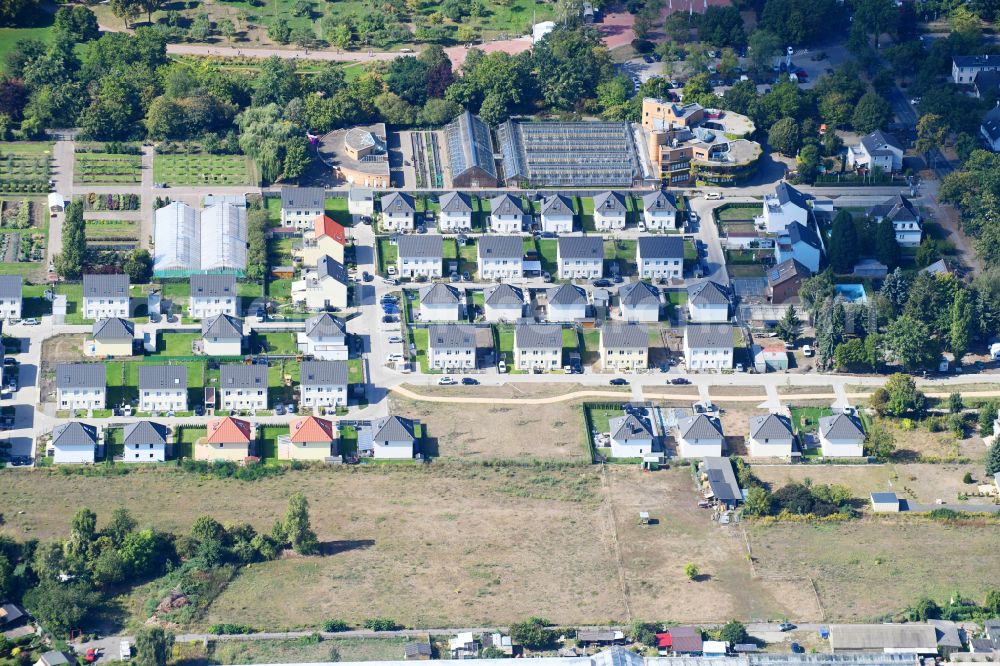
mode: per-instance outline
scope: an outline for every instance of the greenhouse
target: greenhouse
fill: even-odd
[[[200,271],[200,240],[198,211],[190,206],[180,202],[174,202],[157,210],[155,214],[154,241],[154,275],[161,276],[187,274]]]
[[[203,209],[201,217],[201,267],[202,271],[225,272],[244,272],[247,261],[247,213],[245,207],[228,204],[217,204]]]
[[[247,236],[246,207],[237,203],[216,203],[200,211],[182,202],[174,202],[157,210],[155,215],[153,263],[154,274],[158,277],[183,277],[206,272],[244,274],[247,257]]]

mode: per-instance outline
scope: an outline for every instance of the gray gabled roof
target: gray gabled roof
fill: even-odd
[[[348,366],[347,361],[339,360],[331,360],[327,361],[302,361],[300,367],[300,385],[305,386],[346,386],[348,382]]]
[[[19,275],[4,275],[0,277],[0,298],[5,299],[18,299],[22,298],[22,288],[23,278]]]
[[[713,495],[719,500],[731,502],[744,499],[736,477],[732,462],[729,458],[711,456],[704,459],[701,469],[707,478]]]
[[[127,274],[84,274],[83,279],[83,298],[120,298],[129,296],[129,279]]]
[[[115,317],[96,321],[93,326],[92,331],[93,339],[101,341],[106,341],[132,339],[134,335],[134,325],[131,321],[121,318]]]
[[[522,290],[505,283],[484,288],[484,304],[493,306],[514,305],[524,305],[524,296]]]
[[[994,106],[984,117],[980,128],[984,130],[990,140],[994,141],[1000,137],[1000,106]]]
[[[452,286],[444,283],[435,283],[435,284],[421,288],[419,293],[421,305],[458,305],[462,299],[459,290]]]
[[[237,293],[236,288],[236,279],[235,275],[227,274],[200,274],[191,276],[190,281],[190,293],[192,297],[199,298],[216,298],[235,297]]]
[[[678,419],[677,423],[680,434],[685,439],[709,439],[722,438],[723,434],[720,426],[716,420],[703,414],[698,414]]]
[[[323,313],[307,320],[305,328],[306,335],[310,338],[317,337],[329,337],[342,336],[346,335],[346,329],[344,323],[329,313]]]
[[[860,138],[860,142],[870,156],[890,154],[893,152],[888,148],[895,148],[896,150],[903,151],[903,147],[895,137],[880,130],[875,131]]]
[[[618,291],[620,304],[624,306],[655,305],[659,305],[659,292],[657,287],[642,281],[638,281],[621,285]]]
[[[683,240],[677,236],[660,235],[658,236],[640,236],[638,240],[637,251],[639,256],[643,259],[683,259],[684,253]]]
[[[717,283],[711,280],[707,280],[696,284],[690,285],[687,290],[688,294],[688,301],[696,305],[720,305],[729,303],[729,299],[725,289]]]
[[[469,196],[463,193],[452,191],[444,194],[439,197],[440,210],[443,212],[456,213],[472,213],[471,200]]]
[[[398,257],[403,258],[443,258],[443,237],[439,235],[404,235],[397,238]]]
[[[893,222],[915,222],[919,220],[919,215],[908,198],[900,194],[898,194],[893,197],[879,204],[868,209],[865,213],[870,217],[883,217],[888,219]]]
[[[609,422],[610,434],[612,439],[623,442],[627,442],[633,440],[644,440],[651,439],[653,435],[652,431],[648,424],[643,420],[638,418],[633,414],[627,414],[627,415],[613,419]]]
[[[601,343],[604,348],[613,348],[648,349],[649,341],[647,327],[640,324],[606,324],[601,329]]]
[[[898,497],[895,492],[871,492],[871,499],[873,503],[898,503]]]
[[[557,287],[548,288],[546,291],[547,302],[551,305],[586,305],[587,301],[586,291],[581,288],[574,285],[564,284]]]
[[[775,187],[775,195],[779,203],[783,204],[791,202],[796,206],[803,209],[808,209],[807,198],[802,193],[786,182],[782,181]]]
[[[643,211],[661,211],[676,212],[676,201],[674,197],[671,193],[662,190],[642,195],[643,207]]]
[[[52,444],[57,447],[62,445],[69,446],[92,445],[96,446],[98,438],[96,426],[90,425],[75,421],[73,421],[56,426],[53,430]]]
[[[753,416],[749,418],[749,429],[751,437],[755,439],[784,439],[792,437],[792,426],[789,418],[783,415],[773,413],[765,416]]]
[[[480,258],[499,259],[522,259],[524,251],[522,238],[518,236],[483,236],[479,239],[477,253]]]
[[[491,214],[510,215],[524,215],[524,207],[520,198],[509,194],[504,194],[490,199]]]
[[[573,214],[574,211],[572,203],[569,198],[561,194],[555,195],[543,198],[540,210],[541,215],[552,214],[562,215],[567,214]]]
[[[140,365],[139,370],[138,388],[142,390],[169,389],[187,388],[187,367],[183,365]]]
[[[233,339],[242,339],[243,335],[243,322],[238,318],[225,314],[221,314],[206,320],[202,320],[202,338]]]
[[[571,237],[562,237],[558,238],[558,256],[560,260],[567,259],[598,259],[603,260],[603,238],[598,236],[575,236]]]
[[[820,434],[827,439],[833,439],[840,440],[842,439],[858,441],[864,439],[864,431],[862,425],[853,417],[842,413],[831,416],[821,417],[819,420],[819,426]]]
[[[562,327],[557,325],[529,324],[517,325],[515,332],[515,347],[522,349],[541,349],[562,348]]]
[[[414,440],[414,435],[413,422],[409,420],[394,415],[377,419],[372,423],[373,441],[397,441]]]
[[[328,255],[324,255],[317,260],[317,278],[322,280],[329,277],[341,283],[346,285],[348,281],[347,271],[343,264],[342,264]]]
[[[713,324],[709,325],[688,325],[685,332],[689,348],[696,349],[733,349],[733,326],[726,324]]]
[[[324,188],[318,187],[304,187],[282,186],[281,191],[281,207],[284,209],[311,208],[323,211],[325,203],[325,192]]]
[[[415,209],[413,197],[408,194],[399,192],[392,192],[382,197],[380,203],[382,212],[390,212],[394,214],[399,214],[414,213]]]
[[[986,67],[991,66],[996,67],[1000,67],[1000,55],[989,55],[953,56],[953,64],[960,68],[979,67]]]
[[[809,269],[796,259],[789,259],[782,262],[768,271],[768,281],[770,286],[774,286],[796,277],[803,279],[810,277],[811,273]]]
[[[244,364],[230,364],[220,366],[220,389],[267,389],[267,366],[259,364],[248,365]]]
[[[818,237],[811,227],[803,225],[797,222],[793,222],[787,226],[787,231],[791,245],[794,245],[801,242],[816,249],[821,249],[822,247]]]
[[[438,349],[467,349],[476,347],[476,332],[474,326],[459,324],[433,324],[428,327],[428,340],[429,348]]]
[[[617,213],[625,214],[626,210],[626,204],[624,196],[618,192],[606,191],[598,194],[593,197],[593,204],[594,214],[602,213],[606,214]]]
[[[125,426],[124,431],[124,439],[123,443],[127,446],[131,446],[145,444],[166,444],[168,428],[164,425],[148,421],[140,421]]]
[[[90,363],[88,364],[57,364],[56,369],[56,386],[61,389],[72,388],[106,388],[106,370],[104,364]]]

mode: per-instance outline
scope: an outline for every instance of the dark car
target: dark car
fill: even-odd
[[[197,416],[203,416],[205,412],[204,406],[200,405],[196,405],[194,409],[194,415]]]
[[[648,63],[652,64],[651,63],[655,62],[654,58],[650,55],[644,55],[643,58],[644,62]]]
[[[469,377],[463,377],[460,384],[467,385],[477,385],[480,383],[477,379]]]
[[[452,271],[450,275],[450,281],[453,282],[459,282],[461,278],[460,274],[456,271]]]
[[[284,415],[286,410],[285,409],[284,405],[279,403],[275,407],[275,414],[280,415]]]
[[[796,628],[794,624],[788,622],[784,622],[779,625],[779,631],[784,632],[790,631]]]
[[[609,381],[609,385],[616,386],[625,386],[629,385],[628,379],[620,378],[614,378]]]
[[[362,274],[362,278],[363,282],[372,282],[374,278],[373,277],[369,272],[365,271]]]
[[[606,288],[611,286],[611,281],[607,279],[601,278],[593,282],[593,287]]]
[[[795,654],[800,654],[804,653],[804,649],[801,645],[796,642],[792,642],[790,648],[791,646],[791,652]]]
[[[462,272],[462,277],[464,281],[471,281],[471,276],[470,272],[466,271]]]
[[[673,378],[670,382],[673,385],[686,385],[692,383],[687,379],[682,377]]]
[[[397,321],[397,317],[396,317],[392,315],[385,315],[382,319],[383,324],[384,323],[393,323]]]
[[[613,278],[613,282],[616,284],[620,284],[624,282],[624,278],[619,274],[616,274]]]
[[[18,365],[17,359],[10,357],[5,357],[3,360],[3,365],[6,367],[14,367]]]
[[[559,236],[554,232],[543,232],[541,235],[542,238],[546,238],[547,239],[552,238],[556,238]]]

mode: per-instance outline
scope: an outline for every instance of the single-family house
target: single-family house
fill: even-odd
[[[277,444],[277,457],[281,460],[317,460],[321,461],[338,454],[336,428],[333,423],[329,420],[312,416],[306,416],[293,420],[289,425],[289,434],[285,436],[279,436]]]
[[[413,457],[416,447],[414,421],[393,415],[376,419],[372,424],[372,431],[373,457],[377,459],[409,459]]]
[[[312,356],[317,359],[328,360],[348,360],[348,349],[346,343],[346,328],[344,322],[328,313],[322,313],[305,321],[305,331],[297,334],[298,349],[301,353]]]
[[[658,288],[646,282],[637,281],[621,285],[618,290],[618,296],[621,318],[627,322],[655,322],[659,320],[660,308],[660,294]]]
[[[125,425],[123,436],[124,447],[122,460],[126,463],[164,462],[166,458],[167,441],[169,429],[165,425],[148,421],[140,421]]]
[[[720,370],[733,368],[733,361],[734,345],[733,340],[734,330],[731,325],[722,324],[712,325],[690,325],[685,328],[684,337],[684,353],[687,370],[700,370],[709,369]]]
[[[700,465],[703,483],[703,492],[706,499],[714,500],[726,508],[735,508],[743,499],[743,494],[738,482],[732,462],[729,458],[718,456],[707,456]],[[707,651],[709,642],[705,640],[705,651]],[[717,651],[719,647],[712,648]]]
[[[479,278],[483,280],[501,280],[522,279],[524,274],[523,243],[521,236],[481,236],[477,246],[477,262]]]
[[[640,236],[636,246],[636,259],[639,278],[655,280],[664,279],[679,279],[683,278],[684,262],[684,253],[683,240],[676,236]]]
[[[475,638],[473,632],[458,632],[455,637],[449,640],[449,654],[452,660],[459,660],[474,659],[478,658],[479,653],[482,648],[480,641]]]
[[[53,429],[50,447],[54,464],[93,464],[95,460],[96,449],[98,442],[98,432],[96,426],[86,424],[75,421],[58,425]]]
[[[540,207],[541,231],[552,233],[569,233],[573,231],[574,217],[574,209],[571,200],[560,193],[543,198]]]
[[[549,370],[561,368],[562,350],[562,327],[558,325],[532,324],[520,324],[515,329],[515,336],[513,349],[514,367],[519,370]]]
[[[794,259],[787,259],[768,270],[768,296],[772,304],[799,303],[799,294],[803,281],[811,277],[811,271],[800,262]]]
[[[9,321],[21,319],[22,311],[22,288],[23,278],[19,275],[2,275],[0,278],[0,320],[5,320]]]
[[[603,239],[598,236],[575,236],[573,237],[560,237],[557,242],[557,256],[558,278],[563,279],[596,279],[601,277],[603,273]]]
[[[639,418],[634,414],[630,413],[623,416],[612,418],[609,422],[611,453],[612,457],[621,458],[632,458],[641,457],[653,451],[654,436],[651,425],[643,418]]]
[[[476,368],[476,331],[473,326],[458,324],[433,324],[428,327],[428,367],[436,370],[472,369]]]
[[[268,395],[267,366],[259,364],[248,365],[242,364],[229,364],[220,366],[220,378],[219,382],[221,409],[226,410],[258,411],[267,409],[268,403]]]
[[[776,263],[781,263],[790,259],[795,259],[805,266],[814,273],[818,272],[822,255],[822,246],[818,236],[812,227],[796,222],[791,222],[783,234],[779,236],[776,245]]]
[[[210,356],[238,356],[242,355],[243,337],[243,320],[229,315],[222,314],[203,320],[201,326],[202,332],[203,354]]]
[[[972,83],[980,72],[1000,70],[1000,55],[972,55],[970,56],[953,56],[952,68],[951,72],[953,83],[961,85],[968,85]]]
[[[228,416],[213,420],[208,423],[206,436],[195,443],[194,452],[194,460],[204,460],[208,461],[223,460],[237,462],[242,461],[251,455],[251,443],[255,438],[253,425],[245,420]]]
[[[687,306],[689,320],[696,323],[724,323],[729,321],[729,309],[730,303],[728,290],[717,282],[707,280],[691,285],[687,288],[688,300]]]
[[[773,233],[784,232],[791,223],[807,224],[809,215],[809,209],[806,196],[783,180],[776,187],[774,193],[765,195],[763,205],[763,221],[766,231]]]
[[[702,654],[703,639],[701,630],[692,626],[671,627],[663,634],[658,634],[658,646],[661,651],[668,654],[685,655],[698,655]],[[664,636],[664,640],[660,641],[660,636]]]
[[[56,369],[56,375],[55,380],[57,392],[57,402],[59,410],[89,410],[106,408],[106,367],[102,364],[57,364]]]
[[[419,311],[420,320],[425,322],[446,321],[457,322],[460,318],[462,310],[462,292],[449,284],[441,283],[436,283],[419,289],[420,306]]]
[[[784,415],[772,413],[765,416],[750,416],[749,421],[749,435],[747,439],[747,448],[751,457],[781,457],[786,458],[792,455],[794,436],[790,419]]]
[[[416,211],[412,195],[400,192],[392,192],[383,196],[381,200],[381,230],[386,231],[392,231],[413,230]]]
[[[490,231],[501,234],[516,234],[522,232],[525,214],[524,206],[520,197],[508,194],[503,194],[490,199]]]
[[[472,223],[472,207],[471,198],[466,194],[453,191],[441,195],[439,200],[438,229],[442,231],[458,231],[471,229]]]
[[[114,357],[129,356],[133,355],[134,327],[133,322],[119,317],[96,320],[92,328],[92,345],[93,355],[99,357]]]
[[[980,126],[980,133],[986,141],[990,149],[996,152],[1000,151],[1000,105],[996,105],[985,114]]]
[[[65,654],[60,651],[49,651],[42,654],[38,660],[32,666],[66,666],[70,663]]]
[[[818,434],[823,457],[862,457],[864,453],[864,447],[865,435],[863,427],[858,419],[851,415],[841,413],[830,416],[820,417],[819,422]]]
[[[412,641],[403,645],[404,661],[423,660],[431,660],[433,655],[431,643],[423,641]]]
[[[0,603],[0,627],[6,631],[16,627],[26,620],[26,615],[23,609],[16,604],[12,603]]]
[[[606,191],[593,196],[593,220],[596,229],[600,231],[623,230],[626,225],[626,217],[627,209],[625,197],[618,192]]]
[[[545,318],[548,322],[566,322],[571,323],[586,318],[588,301],[586,291],[578,286],[566,284],[546,289],[546,300],[547,304]]]
[[[599,348],[601,361],[603,369],[609,371],[634,371],[646,369],[648,364],[648,350],[649,340],[646,325],[632,323],[624,324],[608,324],[601,326]]]
[[[401,278],[416,278],[422,276],[428,279],[440,278],[442,274],[443,258],[443,238],[439,235],[403,235],[397,239],[397,269]]]
[[[506,284],[487,286],[484,290],[484,313],[486,321],[492,322],[505,321],[515,321],[523,317],[525,299],[522,289]]]
[[[484,632],[481,637],[482,643],[484,649],[492,649],[498,651],[506,656],[513,656],[514,652],[514,646],[511,636],[503,634],[499,632]]]
[[[348,212],[352,215],[364,216],[371,217],[374,213],[374,193],[372,189],[367,187],[351,187],[348,194]]]
[[[324,214],[325,202],[325,189],[320,187],[306,187],[285,186],[281,187],[281,205],[280,218],[282,226],[293,227],[300,230],[306,230],[314,219]]]
[[[705,414],[697,414],[681,418],[677,420],[677,434],[676,439],[678,447],[677,456],[683,458],[706,457],[721,457],[724,444],[724,436],[718,420]]]
[[[239,298],[237,291],[235,274],[197,274],[190,277],[190,295],[189,312],[191,317],[197,319],[204,319],[224,314],[233,317],[238,316]]]
[[[848,147],[846,164],[847,168],[871,172],[877,169],[886,174],[895,173],[902,170],[904,147],[895,137],[880,130],[875,131],[860,138],[859,144]]]
[[[609,646],[622,644],[627,640],[623,631],[614,629],[582,629],[577,631],[576,636],[577,643],[582,646],[592,645],[597,646]],[[617,664],[634,666],[633,662],[627,656],[629,652],[614,648],[607,652],[608,656],[617,658],[608,659],[608,664]]]
[[[347,308],[348,295],[348,275],[344,265],[328,255],[324,255],[317,260],[316,268],[303,274],[303,279],[293,282],[291,291],[293,303],[300,305],[304,304],[307,309],[312,311]]]
[[[83,319],[98,319],[116,317],[127,318],[129,314],[129,278],[127,274],[84,274],[83,279]]]
[[[643,212],[641,230],[671,230],[677,228],[677,213],[676,200],[672,194],[662,189],[642,196]]]
[[[325,214],[315,218],[313,222],[313,230],[303,233],[303,247],[295,249],[295,254],[301,261],[303,267],[315,267],[322,256],[329,256],[343,264],[347,240],[345,227]]]
[[[897,243],[904,247],[916,247],[920,245],[922,234],[922,218],[909,199],[901,194],[898,194],[888,200],[870,208],[866,212],[868,217],[880,223],[884,219],[891,221],[895,231]]]
[[[300,365],[300,405],[306,409],[314,409],[320,407],[342,407],[348,404],[348,364],[346,360],[329,361],[323,360],[302,361]]]
[[[187,365],[140,365],[138,381],[139,404],[138,411],[153,413],[181,412],[188,411],[188,382]]]

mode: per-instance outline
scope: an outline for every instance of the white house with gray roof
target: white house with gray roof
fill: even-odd
[[[233,274],[197,274],[190,277],[190,292],[189,313],[192,318],[201,319],[212,317],[224,314],[234,317],[238,316],[239,297],[237,293],[236,278]]]
[[[319,407],[337,407],[346,406],[348,401],[348,363],[344,360],[338,361],[302,361],[300,369],[300,403],[303,408],[312,409]]]
[[[522,279],[524,275],[524,255],[523,242],[521,236],[481,236],[478,242],[477,249],[477,262],[479,278],[483,280],[503,280]]]
[[[135,423],[127,424],[124,429],[124,447],[122,459],[125,463],[165,462],[168,436],[169,432],[167,426],[149,421],[140,421]]]
[[[902,170],[904,147],[895,137],[880,130],[876,130],[871,133],[861,137],[858,144],[848,147],[846,165],[849,169],[865,169],[870,170],[878,169],[887,174],[898,172]]]
[[[472,369],[476,368],[476,330],[473,326],[458,324],[433,324],[428,327],[428,367],[436,370]]]
[[[372,456],[377,459],[412,459],[414,454],[416,442],[414,424],[411,420],[395,416],[388,416],[374,420],[371,425],[372,435]]]
[[[542,232],[558,233],[569,233],[573,231],[574,215],[573,204],[569,198],[560,194],[544,197],[540,205],[540,219]]]
[[[711,280],[707,280],[688,286],[687,290],[688,298],[687,307],[689,320],[696,323],[724,323],[729,321],[729,298],[726,288]]]
[[[659,320],[660,308],[660,294],[658,288],[646,282],[637,281],[621,285],[618,290],[618,296],[621,318],[628,322],[655,322]]]
[[[219,390],[220,396],[220,409],[235,411],[257,411],[267,409],[268,403],[267,366],[259,364],[248,365],[244,364],[221,365],[220,372]]]
[[[83,279],[82,306],[84,319],[99,319],[116,317],[125,318],[129,317],[129,279],[127,274],[84,274]]]
[[[413,197],[408,194],[399,192],[392,192],[383,196],[381,200],[381,219],[380,224],[383,231],[390,231],[414,230],[415,208]]]
[[[647,230],[672,230],[677,228],[677,214],[676,201],[672,194],[663,190],[659,190],[642,196],[642,225]]]
[[[515,337],[513,349],[514,367],[519,370],[532,370],[536,368],[544,370],[557,369],[561,367],[562,351],[562,327],[558,325],[532,324],[520,324],[515,329]]]
[[[713,325],[690,325],[685,328],[684,337],[684,353],[687,370],[700,370],[711,369],[715,370],[732,369],[734,349],[733,338],[733,326],[726,324],[717,324]]]
[[[452,191],[441,195],[439,199],[438,230],[443,231],[459,231],[472,229],[472,207],[471,198],[466,194]]]
[[[776,233],[785,231],[789,225],[795,222],[804,225],[808,223],[809,209],[806,197],[800,192],[786,182],[782,181],[777,185],[773,194],[766,194],[763,203],[762,222],[767,232]]]
[[[620,417],[612,418],[609,422],[609,429],[612,457],[621,458],[632,458],[641,457],[652,452],[654,443],[654,436],[651,426],[643,419],[639,418],[633,414],[627,414]]]
[[[787,458],[792,455],[794,436],[790,419],[784,415],[772,413],[764,416],[750,416],[749,421],[749,434],[747,438],[747,448],[751,457],[780,457]]]
[[[633,371],[646,369],[648,365],[648,349],[649,341],[647,327],[641,324],[613,324],[609,323],[601,327],[599,350],[603,369],[607,371]]]
[[[422,276],[428,279],[441,278],[443,268],[443,237],[439,235],[404,235],[397,238],[397,269],[401,278],[416,278]]]
[[[96,449],[98,442],[98,432],[96,426],[73,421],[58,425],[53,429],[52,438],[49,447],[54,464],[93,464],[95,460]]]
[[[301,230],[312,227],[315,219],[324,214],[325,206],[325,190],[320,187],[306,187],[284,186],[281,189],[281,206],[280,217],[282,226],[294,227]]]
[[[854,416],[841,413],[834,415],[819,418],[818,435],[823,457],[863,457],[864,451],[865,433],[859,420]]]
[[[678,457],[689,458],[717,457],[722,455],[724,436],[718,420],[703,414],[698,414],[678,419],[676,436]]]
[[[230,315],[221,314],[202,321],[202,332],[203,354],[210,356],[241,356],[243,346],[243,321]]]
[[[55,380],[57,392],[57,402],[59,410],[89,410],[106,408],[106,370],[104,364],[95,363],[91,364],[57,364]]]
[[[179,412],[188,411],[188,386],[187,367],[183,365],[139,365],[139,371],[138,390],[139,394],[139,406],[138,411],[154,413]]]
[[[559,279],[596,279],[601,277],[603,273],[603,239],[598,236],[575,236],[571,237],[560,237],[557,242],[557,269]]]
[[[444,321],[457,322],[460,318],[463,298],[461,292],[453,286],[443,283],[437,283],[421,288],[419,292],[420,303],[419,314],[421,321],[428,322]]]
[[[571,323],[586,318],[588,301],[586,291],[574,285],[566,284],[556,287],[552,287],[546,290],[546,298],[547,304],[546,308],[545,319],[550,322],[560,322]]]
[[[918,212],[909,199],[901,194],[896,194],[895,196],[867,210],[865,215],[877,222],[887,219],[892,222],[898,245],[906,247],[919,247],[922,237],[922,217]]]
[[[523,203],[520,198],[509,194],[503,194],[490,199],[490,231],[501,234],[516,234],[522,232],[525,214]]]
[[[308,319],[305,323],[305,331],[297,334],[298,349],[301,353],[323,360],[348,360],[348,349],[346,343],[346,328],[344,322],[328,313],[323,313]]]
[[[626,214],[627,210],[625,197],[619,192],[606,191],[593,197],[593,220],[596,229],[600,231],[623,230],[626,225]]]
[[[484,288],[484,301],[485,319],[490,322],[507,321],[515,321],[523,317],[525,299],[523,291],[519,288],[506,284],[499,284]]]
[[[293,281],[291,291],[293,303],[300,305],[304,304],[307,309],[313,311],[318,311],[330,309],[342,309],[347,306],[348,296],[348,277],[346,268],[342,263],[325,254],[317,258],[316,268],[303,273],[302,279]]]
[[[662,279],[679,279],[683,278],[684,262],[684,253],[683,240],[676,236],[641,236],[636,245],[636,258],[638,274],[641,279],[657,280]]]
[[[134,324],[126,319],[115,317],[95,321],[92,330],[92,338],[88,343],[87,353],[94,356],[107,358],[114,357],[131,356],[133,352],[134,332]]]
[[[23,280],[21,276],[17,275],[4,275],[0,277],[0,320],[5,320],[9,321],[21,319],[22,313],[22,288]]]

